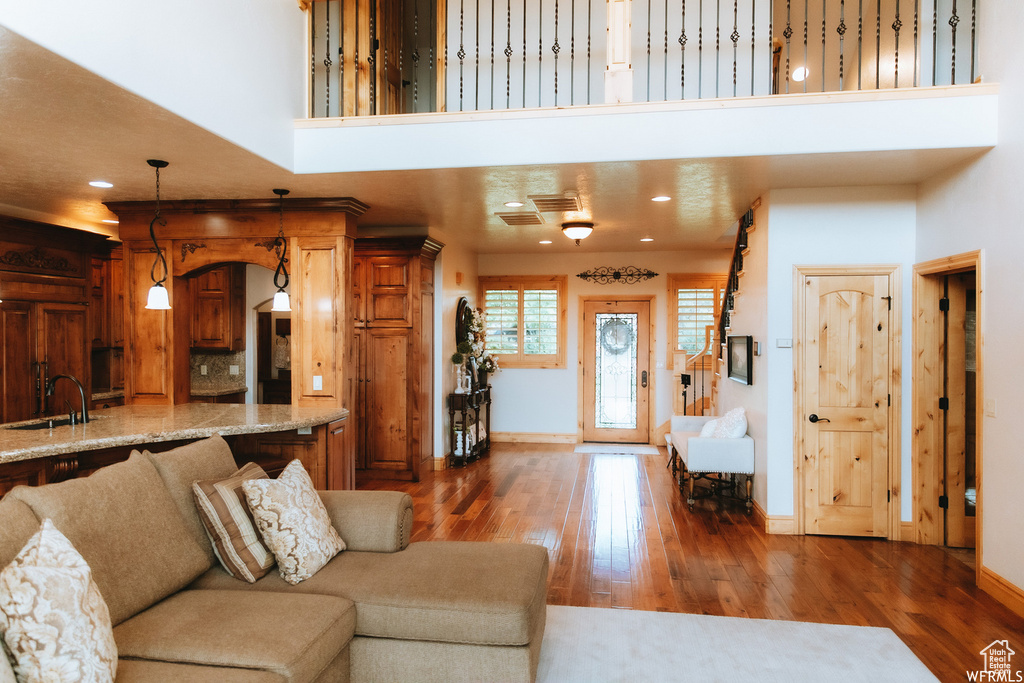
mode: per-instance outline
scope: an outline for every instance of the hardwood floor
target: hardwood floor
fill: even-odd
[[[666,455],[575,454],[572,445],[534,444],[495,444],[489,456],[466,467],[436,472],[419,483],[377,480],[365,482],[360,488],[402,490],[413,496],[415,517],[412,540],[457,540],[540,543],[550,550],[548,604],[623,608],[887,627],[893,630],[941,680],[966,680],[966,672],[984,666],[979,651],[996,639],[1009,639],[1011,648],[1024,653],[1024,620],[975,587],[973,569],[955,554],[938,547],[860,538],[768,535],[735,503],[701,499],[690,513],[665,466]],[[1024,671],[1022,654],[1015,666]]]

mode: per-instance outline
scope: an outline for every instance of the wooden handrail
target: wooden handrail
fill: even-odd
[[[684,369],[694,366],[698,358],[702,358],[708,353],[712,346],[713,331],[717,325],[717,323],[705,326],[705,343],[704,347],[691,357],[688,357],[684,365]]]

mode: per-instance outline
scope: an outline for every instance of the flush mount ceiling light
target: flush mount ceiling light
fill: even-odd
[[[89,182],[90,186],[98,188],[112,188],[113,184],[106,181],[102,181],[96,180],[98,181],[93,181]]]
[[[279,262],[274,274],[273,282],[277,290],[274,296],[271,310],[275,312],[291,312],[289,295],[285,290],[289,282],[289,276],[285,265],[287,261],[286,255],[287,249],[287,242],[283,232],[283,197],[289,193],[288,189],[273,189],[272,191],[279,196],[279,230],[278,235],[274,242],[275,247],[279,249]]]
[[[168,275],[168,267],[162,251],[156,239],[154,226],[158,223],[162,226],[166,225],[166,221],[162,219],[160,211],[159,177],[160,169],[168,166],[168,162],[163,160],[151,159],[146,163],[155,169],[156,179],[156,205],[155,214],[150,224],[150,235],[156,255],[154,263],[151,269],[151,279],[153,283],[149,291],[145,308],[152,310],[170,310],[170,306],[168,293],[164,285]],[[162,276],[158,281],[156,274],[158,264],[162,269]]]
[[[516,208],[523,207],[524,203],[520,201],[509,201],[504,203],[504,206],[511,208]]]
[[[659,196],[652,197],[650,201],[657,202],[666,202],[671,200],[671,197],[664,195],[657,195]]]
[[[593,223],[587,222],[567,222],[562,224],[562,230],[566,237],[575,241],[575,245],[579,246],[581,241],[590,235],[594,228]]]

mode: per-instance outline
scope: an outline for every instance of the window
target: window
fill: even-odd
[[[567,275],[557,276],[505,276],[499,277],[483,276],[479,278],[480,298],[486,318],[486,352],[497,357],[502,368],[552,368],[565,366],[566,310]]]
[[[695,354],[705,346],[706,338],[706,326],[715,324],[721,306],[722,298],[727,280],[727,275],[691,274],[668,274],[669,327],[674,329],[669,336],[669,362],[677,352],[684,351],[691,355]],[[713,338],[712,343],[718,341]],[[707,353],[711,353],[710,347]]]

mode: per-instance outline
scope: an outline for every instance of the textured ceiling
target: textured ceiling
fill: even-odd
[[[292,197],[353,196],[371,207],[360,220],[360,228],[379,234],[394,228],[432,228],[482,254],[577,250],[560,232],[559,223],[570,219],[594,221],[596,229],[579,250],[607,252],[731,246],[730,228],[756,197],[772,188],[847,185],[913,184],[977,151],[950,150],[596,163],[296,175],[138,97],[0,27],[0,213],[112,234],[117,230],[99,221],[113,217],[101,202],[153,199],[153,173],[144,160],[158,157],[172,162],[161,174],[164,199],[195,199],[272,197],[271,188],[289,187]],[[496,215],[510,199],[527,202],[521,211],[535,211],[527,196],[579,192],[583,210],[571,213],[543,213],[542,225],[510,227]],[[115,187],[105,190],[89,187],[89,180],[111,181]],[[670,195],[673,201],[653,203],[651,196]],[[650,243],[639,243],[641,236],[655,239]]]

